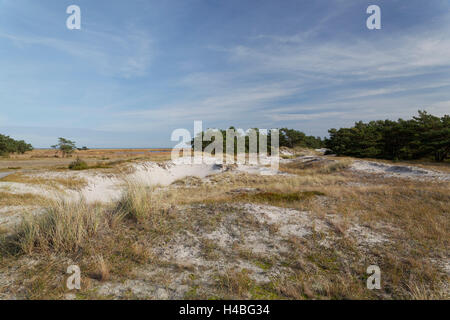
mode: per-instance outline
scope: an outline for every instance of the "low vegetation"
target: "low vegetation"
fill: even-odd
[[[243,201],[250,202],[265,203],[274,205],[285,204],[290,204],[296,202],[313,198],[316,196],[324,196],[325,194],[321,192],[317,191],[304,191],[300,192],[285,193],[277,192],[260,192],[252,194],[241,194],[236,198]]]
[[[70,159],[55,158],[51,151],[35,150],[25,156],[46,157],[61,164],[52,174],[16,172],[1,179],[0,207],[3,211],[0,222],[0,298],[37,299],[361,299],[450,299],[448,261],[450,223],[448,207],[450,191],[448,181],[417,180],[367,174],[350,170],[354,158],[313,156],[316,151],[303,149],[303,145],[318,147],[317,141],[305,142],[307,137],[286,129],[283,143],[297,148],[284,148],[286,160],[280,163],[280,175],[254,175],[232,169],[205,178],[187,177],[175,181],[172,185],[147,187],[130,180],[121,180],[122,197],[114,203],[89,203],[76,197],[70,201],[46,198],[44,194],[16,194],[13,187],[27,184],[31,193],[38,186],[78,190],[88,183],[67,170]],[[146,159],[159,161],[170,159],[170,153],[136,155],[136,151],[74,150],[81,159],[72,162],[72,170],[103,169],[92,173],[117,177],[123,170],[120,164]],[[82,289],[74,292],[65,287],[67,265],[79,265],[82,271]],[[382,289],[367,290],[367,265],[378,265],[382,273]],[[18,206],[28,206],[24,219],[8,210]],[[425,161],[420,167],[448,170],[448,164],[444,161],[432,166]],[[5,169],[19,166],[14,163],[5,165]],[[19,165],[26,168],[26,160]]]
[[[8,289],[20,288],[18,296],[24,298],[64,298],[69,292],[64,286],[65,267],[71,264],[78,264],[83,271],[82,290],[75,296],[80,299],[117,298],[257,299],[449,299],[447,288],[448,276],[443,270],[448,254],[448,235],[450,231],[447,206],[450,201],[448,184],[360,176],[345,170],[348,160],[306,164],[298,161],[283,168],[292,172],[287,176],[270,176],[224,173],[188,184],[180,180],[168,188],[145,187],[130,181],[119,203],[104,205],[56,200],[45,204],[45,211],[39,215],[27,216],[12,234],[1,240],[2,270],[10,270],[11,266],[21,265]],[[382,290],[369,291],[365,286],[367,265],[379,265],[382,271]],[[165,296],[155,296],[156,292],[154,288],[164,288]],[[265,212],[279,220],[262,220]]]
[[[68,168],[71,170],[85,170],[89,168],[88,164],[84,161],[79,158],[76,159],[76,160],[71,163],[70,163]]]
[[[58,200],[53,202],[46,208],[44,213],[36,216],[29,216],[25,217],[17,229],[15,239],[12,240],[16,245],[19,252],[30,254],[36,252],[59,253],[57,252],[74,253],[84,247],[85,243],[97,235],[101,228],[106,226],[104,219],[106,218],[102,210],[99,206],[91,206],[82,201],[75,203],[67,202],[62,200]]]

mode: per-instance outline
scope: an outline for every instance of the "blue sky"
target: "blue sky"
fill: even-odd
[[[449,114],[450,107],[450,0],[388,0],[384,1],[346,0],[270,0],[129,0],[125,1],[87,0],[0,0],[0,133],[31,142],[36,147],[47,147],[55,143],[57,137],[62,136],[91,147],[154,147],[173,146],[169,136],[175,128],[193,129],[193,120],[203,120],[204,127],[226,128],[232,125],[245,129],[253,127],[267,128],[284,127],[296,128],[312,135],[326,136],[328,128],[347,126],[358,120],[410,118],[421,108],[437,115]],[[382,30],[366,29],[366,8],[372,4],[380,5],[382,13]],[[66,29],[66,8],[73,3],[81,7],[82,30]]]

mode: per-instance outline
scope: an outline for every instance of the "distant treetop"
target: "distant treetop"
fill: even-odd
[[[26,141],[20,140],[18,141],[11,138],[11,137],[0,134],[0,155],[6,155],[12,153],[17,153],[22,154],[33,149],[32,145],[25,142]]]

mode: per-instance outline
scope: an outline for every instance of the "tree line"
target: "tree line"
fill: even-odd
[[[450,115],[445,115],[440,118],[419,110],[418,115],[409,120],[400,119],[396,121],[388,120],[371,121],[367,123],[359,121],[351,128],[329,129],[329,138],[321,139],[320,137],[308,136],[299,130],[284,128],[279,129],[279,146],[292,148],[299,147],[316,149],[324,147],[328,148],[329,152],[341,156],[348,156],[364,158],[375,158],[395,160],[405,160],[431,158],[437,161],[442,162],[449,158],[450,150]],[[0,155],[4,156],[11,153],[24,153],[34,149],[31,145],[22,140],[18,141],[4,135],[0,134]],[[63,157],[69,156],[76,150],[89,150],[85,147],[76,149],[75,142],[59,137],[58,144],[51,147],[62,153]],[[245,151],[249,152],[249,135],[230,126],[230,129],[235,130],[234,145],[236,150],[237,140],[242,137],[245,142]],[[205,139],[205,133],[211,130],[200,133],[202,140],[202,151],[214,141],[214,137],[209,140]],[[218,130],[223,140],[223,151],[226,152],[227,136],[227,130]],[[271,153],[271,131],[269,130],[266,135],[268,153]],[[258,151],[260,140],[260,130],[255,128]],[[194,138],[190,143],[194,148]]]
[[[409,120],[400,119],[397,121],[385,120],[373,121],[366,123],[361,122],[356,122],[352,128],[329,129],[329,138],[325,140],[325,145],[333,154],[365,158],[377,158],[395,160],[405,160],[431,158],[439,162],[446,160],[449,156],[450,148],[450,115],[445,115],[440,118],[419,110],[418,115]]]
[[[33,150],[33,147],[29,144],[22,140],[15,140],[12,138],[8,136],[0,134],[0,156],[4,156],[9,154],[11,153],[15,153],[24,154],[25,152]]]
[[[284,147],[293,148],[298,147],[311,148],[315,149],[324,147],[324,142],[320,137],[308,136],[304,133],[294,129],[282,128],[278,130],[279,132],[279,147]],[[216,130],[209,129],[198,134],[197,138],[201,139],[202,143],[202,151],[204,151],[206,147],[216,140],[213,135],[210,140],[204,138],[211,132],[221,133],[223,144],[223,152],[226,152],[227,138],[227,130],[220,129]],[[245,152],[249,152],[250,146],[250,135],[246,132],[236,130],[233,126],[228,129],[235,133],[234,142],[234,146],[235,154],[237,150],[238,139],[244,139],[244,144]],[[264,132],[257,128],[252,128],[253,132],[256,133],[257,150],[260,150],[259,143],[260,145],[260,136],[266,136],[265,139],[267,142],[267,150],[270,155],[271,151],[271,140],[272,132],[268,130]],[[192,138],[191,143],[192,149],[196,145],[194,144],[195,140]]]

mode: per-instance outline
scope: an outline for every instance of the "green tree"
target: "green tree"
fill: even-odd
[[[419,111],[419,115],[413,118],[414,119],[418,133],[415,138],[415,142],[416,152],[418,156],[422,156],[430,154],[434,157],[435,161],[443,161],[448,157],[450,150],[450,116],[446,115],[441,118],[429,114],[425,111]]]
[[[351,128],[329,129],[329,137],[325,142],[327,148],[331,149],[334,154],[343,155],[358,157],[366,157],[390,159],[394,160],[399,159],[416,159],[432,157],[437,161],[443,161],[448,158],[450,150],[450,117],[447,115],[441,118],[431,115],[424,111],[419,111],[417,116],[409,120],[400,119],[397,121],[386,120],[372,121],[368,123],[358,122]]]
[[[34,150],[33,149],[33,147],[29,144],[22,140],[18,141],[11,138],[11,137],[0,134],[0,155],[6,155],[10,153],[18,153],[22,154],[28,151]]]
[[[279,140],[280,147],[287,147],[292,148],[296,147],[313,148],[320,148],[324,145],[322,140],[320,137],[308,136],[304,133],[295,129],[281,128],[279,131],[280,142]]]
[[[75,142],[61,137],[59,138],[58,139],[58,144],[51,146],[53,149],[58,150],[61,152],[63,157],[69,156],[75,151],[76,147]]]

